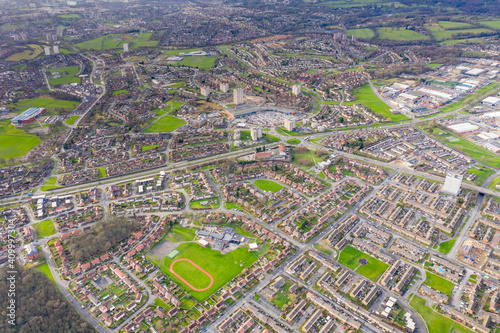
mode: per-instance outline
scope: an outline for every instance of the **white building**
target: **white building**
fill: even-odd
[[[253,141],[257,141],[262,138],[262,129],[259,127],[252,127],[250,130],[251,137]]]
[[[128,43],[124,43],[123,46],[124,53],[125,52],[129,52],[129,44]]]
[[[221,82],[220,87],[221,92],[226,93],[229,91],[229,84],[227,83],[222,83]]]
[[[238,105],[243,104],[244,101],[243,96],[243,89],[239,88],[233,91],[233,101],[235,105]]]
[[[500,104],[500,98],[494,97],[495,96],[490,96],[486,98],[482,101],[482,104],[493,106],[496,106],[499,102]]]
[[[202,95],[206,97],[210,94],[210,88],[208,86],[205,86],[201,87],[201,95]]]
[[[296,127],[296,121],[297,120],[293,119],[286,118],[284,121],[284,126],[287,131],[293,131]]]
[[[51,50],[50,47],[44,47],[44,52],[46,56],[49,56],[51,54]]]
[[[300,85],[296,84],[298,85],[293,85],[292,88],[292,93],[297,96],[301,94],[301,85]]]
[[[59,54],[60,52],[59,47],[58,45],[54,45],[53,48],[54,54]]]
[[[462,182],[463,176],[452,173],[448,173],[446,177],[444,185],[441,191],[447,194],[451,194],[452,195],[457,196],[460,191],[461,184]]]

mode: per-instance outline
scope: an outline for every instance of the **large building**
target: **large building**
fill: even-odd
[[[452,173],[450,173],[446,176],[444,185],[441,191],[444,193],[452,195],[457,196],[460,191],[461,184],[462,182],[463,176],[456,174]]]
[[[296,121],[295,119],[287,118],[284,121],[284,126],[287,131],[293,131],[296,127]]]
[[[30,123],[40,116],[47,112],[48,111],[44,108],[30,108],[25,111],[11,120],[12,124],[16,125],[17,124],[25,124]]]
[[[124,43],[123,46],[124,53],[125,52],[129,52],[129,44],[128,43]]]
[[[50,47],[44,47],[44,52],[46,56],[49,56],[51,54],[51,50]]]
[[[297,96],[301,94],[301,85],[300,85],[296,84],[298,85],[293,85],[292,89],[292,93]]]
[[[235,105],[238,105],[243,104],[244,100],[243,95],[243,89],[239,88],[233,91],[233,101]]]
[[[60,52],[59,47],[58,45],[54,45],[53,48],[54,54],[59,54]]]
[[[210,93],[210,88],[207,86],[202,86],[201,89],[201,95],[207,97]]]
[[[252,127],[250,130],[251,137],[253,141],[258,141],[263,136],[262,133],[262,129],[259,127]]]
[[[220,87],[221,92],[226,93],[229,91],[229,84],[227,83],[222,83],[221,82]]]

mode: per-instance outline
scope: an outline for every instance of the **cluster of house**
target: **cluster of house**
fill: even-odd
[[[265,310],[258,308],[255,304],[246,303],[242,309],[238,309],[234,314],[223,321],[218,327],[218,331],[222,333],[225,332],[239,332],[237,333],[254,332],[267,333],[274,332],[287,333],[290,331],[283,327],[283,325],[273,318],[269,316]]]
[[[381,285],[394,292],[399,294],[403,294],[405,292],[408,285],[413,279],[417,271],[414,267],[409,264],[405,262],[400,260],[396,260],[384,273],[382,277],[379,281]]]
[[[368,108],[361,104],[348,106],[344,105],[340,105],[329,105],[311,119],[311,127],[315,128],[319,131],[323,131],[326,129],[333,129],[360,126],[364,126],[375,123],[381,123],[386,121],[387,119],[374,113]]]
[[[424,257],[426,255],[426,251],[422,248],[400,238],[397,238],[391,245],[389,248],[389,251],[397,254],[409,261],[416,263],[420,262]]]
[[[325,168],[324,172],[326,176],[336,181],[338,181],[345,177],[343,170],[348,172],[352,172],[356,177],[364,181],[372,184],[376,184],[380,183],[386,178],[387,172],[382,168],[378,166],[357,160],[345,158],[340,158],[335,166],[335,172],[331,172],[329,168]]]
[[[96,222],[100,220],[103,216],[104,210],[102,206],[97,205],[93,206],[88,206],[74,210],[69,211],[58,215],[54,221],[58,226],[58,227],[61,232],[65,232],[73,228],[82,226],[86,224]]]
[[[315,194],[323,190],[324,186],[322,182],[314,177],[305,172],[300,168],[290,163],[284,162],[275,162],[279,167],[279,172],[271,170],[264,170],[264,176],[278,181],[292,188],[297,191],[311,195]]]
[[[302,241],[306,241],[323,229],[331,218],[339,216],[346,212],[350,207],[359,202],[368,192],[370,187],[351,180],[347,180],[338,185],[329,192],[318,199],[310,203],[281,222],[278,227],[283,230],[288,234]],[[302,228],[305,219],[312,228],[304,232]]]
[[[44,182],[44,178],[48,176],[54,166],[54,161],[51,159],[47,161],[38,163],[33,163],[29,165],[20,165],[0,168],[0,197],[12,196],[23,191],[29,190],[38,186]]]
[[[29,201],[30,207],[32,209],[34,216],[38,219],[42,219],[47,216],[58,216],[69,212],[74,209],[74,195],[62,196],[53,196],[47,199],[46,195],[39,195],[37,196],[32,196]]]
[[[164,164],[164,156],[159,153],[148,153],[150,152],[144,154],[139,157],[117,163],[106,167],[105,170],[107,176],[110,177],[123,174],[130,173],[137,170],[141,170],[148,169],[160,166]]]
[[[13,207],[1,210],[0,211],[0,254],[7,251],[7,243],[11,228],[10,230],[7,225],[13,225],[16,229],[21,227],[29,222],[27,213],[23,207]],[[29,227],[28,235],[32,241],[33,239],[33,231]],[[23,238],[24,236],[25,232],[23,232]]]
[[[131,197],[120,199],[113,201],[109,204],[109,213],[113,215],[121,215],[132,216],[138,213],[147,213],[161,211],[180,211],[185,203],[184,197],[181,193],[173,191],[165,191],[163,192],[157,192],[157,193]]]
[[[192,201],[207,199],[215,197],[216,193],[209,178],[204,171],[200,171],[202,172],[185,173],[177,175],[171,179],[170,187],[174,189],[178,189],[187,188],[190,195]]]

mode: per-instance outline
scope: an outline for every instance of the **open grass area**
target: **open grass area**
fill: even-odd
[[[426,271],[426,279],[424,282],[424,284],[447,295],[451,297],[452,295],[452,290],[454,286],[455,285],[451,282],[439,276]]]
[[[191,241],[193,240],[196,234],[197,229],[195,228],[182,228],[178,226],[173,226],[175,227],[172,227],[167,235],[166,239],[167,239],[174,243]]]
[[[219,200],[218,198],[208,198],[210,199],[205,199],[201,200],[193,201],[190,202],[190,207],[193,209],[214,209],[219,208],[220,205]],[[207,205],[201,205],[202,202],[209,201],[211,201],[214,200],[217,202]]]
[[[278,137],[265,133],[263,133],[263,137],[267,142],[272,143],[281,141]]]
[[[75,122],[79,117],[80,116],[71,116],[67,119],[66,119],[65,123],[68,125],[73,125]]]
[[[474,174],[476,175],[476,177],[473,182],[473,183],[478,185],[482,185],[487,178],[494,173],[494,171],[488,168],[478,165],[475,166],[467,170],[467,173]]]
[[[79,103],[75,101],[68,101],[64,100],[56,99],[47,96],[45,97],[40,97],[28,99],[21,100],[13,104],[6,106],[10,108],[14,111],[24,111],[29,108],[34,107],[42,107],[47,109],[47,111],[55,111],[60,108],[65,108],[68,112],[73,110]]]
[[[197,301],[202,301],[235,277],[241,273],[243,269],[252,265],[258,258],[247,249],[242,247],[223,255],[218,251],[203,247],[196,243],[185,243],[180,245],[176,248],[179,252],[175,258],[171,259],[166,257],[161,260],[160,267],[162,271],[173,279],[178,284],[188,291]],[[175,260],[184,258],[191,260],[214,278],[214,282],[211,288],[205,291],[194,291],[170,272],[170,266]],[[174,265],[176,273],[183,277],[186,281],[194,286],[199,285],[201,281],[205,281],[207,276],[200,271],[195,267],[186,262],[186,265],[177,266],[180,262]]]
[[[345,266],[353,270],[357,268],[356,272],[376,282],[381,275],[388,267],[388,265],[373,257],[363,252],[362,252],[351,246],[348,246],[340,253],[338,261]],[[366,265],[360,265],[359,259],[366,259],[369,263]]]
[[[353,35],[357,36],[358,38],[365,39],[371,38],[375,35],[372,29],[366,28],[361,28],[359,29],[351,29],[347,30],[347,34],[349,37]]]
[[[150,40],[152,33],[140,33],[140,34],[136,40],[135,40],[130,48],[132,50],[143,47],[152,47],[156,46],[159,42],[159,41]]]
[[[52,221],[53,220],[46,220],[39,223],[33,225],[33,227],[37,234],[39,239],[40,238],[47,237],[52,235],[56,233],[56,230]]]
[[[226,209],[234,209],[243,210],[243,207],[240,206],[236,204],[232,203],[227,203],[226,201],[225,205]]]
[[[378,98],[372,90],[368,83],[362,86],[353,90],[353,94],[359,98],[355,101],[343,103],[347,106],[357,104],[362,104],[369,108],[374,112],[381,115],[386,118],[388,118],[392,121],[403,121],[409,118],[402,114],[393,114],[389,112],[391,108]]]
[[[74,76],[79,73],[79,66],[70,66],[66,67],[49,69],[47,75],[49,82],[51,86],[67,84],[72,83],[80,83],[81,79]],[[54,73],[58,73],[58,77],[54,77]]]
[[[168,132],[173,131],[180,127],[185,125],[187,123],[183,120],[172,116],[164,116],[164,117],[160,119],[144,130],[144,134],[145,133]]]
[[[35,58],[40,55],[43,51],[43,49],[41,46],[34,44],[28,44],[27,46],[20,48],[21,52],[16,53],[10,56],[5,60],[9,61],[13,61],[30,60]]]
[[[435,39],[439,41],[443,40],[459,38],[458,35],[468,34],[473,35],[492,32],[492,30],[481,28],[471,28],[472,26],[466,23],[456,22],[448,22],[445,24],[446,21],[439,21],[439,25],[430,25],[426,27],[431,32]],[[453,29],[452,25],[456,25],[461,23],[465,29]]]
[[[452,239],[445,242],[440,243],[438,251],[441,253],[445,254],[449,253],[455,243],[456,239]]]
[[[393,27],[382,27],[378,28],[379,34],[379,39],[402,40],[406,41],[419,40],[424,40],[430,38],[412,30],[406,30],[405,28]]]
[[[21,129],[16,128],[15,126],[11,125],[10,121],[6,120],[0,122],[0,158],[7,159],[23,156],[31,150],[42,142],[40,138],[34,134],[29,134],[25,132]]]
[[[306,168],[310,168],[318,163],[323,161],[329,157],[329,154],[326,154],[319,157],[315,155],[315,150],[311,149],[308,149],[310,150],[306,152],[302,152],[292,151],[292,163],[299,166]],[[312,163],[308,166],[304,166],[299,163],[300,160],[308,160]]]
[[[38,270],[46,275],[54,284],[55,286],[55,280],[53,276],[47,263],[43,263],[43,264],[36,266],[35,269]]]
[[[424,299],[415,295],[414,295],[410,303],[411,306],[421,315],[425,322],[430,332],[435,333],[446,333],[450,332],[451,327],[453,324],[452,320],[432,310],[430,307],[426,306]]]
[[[124,43],[132,43],[138,41],[139,45],[135,47],[143,46],[152,45],[152,41],[148,41],[149,37],[148,38],[146,33],[144,37],[141,36],[144,34],[140,34],[138,37],[134,35],[111,34],[99,37],[80,43],[74,45],[81,50],[100,51],[122,48]],[[133,49],[133,43],[130,47],[130,49]],[[158,43],[157,41],[155,45]]]
[[[264,191],[269,191],[274,193],[282,189],[284,187],[283,186],[273,181],[267,180],[256,180],[255,182],[255,186]]]
[[[293,138],[294,139],[290,139],[286,141],[287,144],[296,145],[301,143],[301,141],[299,139]]]
[[[500,30],[500,20],[490,20],[488,21],[479,21],[479,23],[485,25],[494,29]]]

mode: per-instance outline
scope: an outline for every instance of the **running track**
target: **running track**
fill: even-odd
[[[212,287],[212,286],[214,282],[214,278],[207,272],[199,266],[189,259],[181,258],[183,259],[178,259],[173,262],[172,263],[169,270],[172,273],[179,279],[189,287],[195,291],[203,291],[207,290]],[[182,277],[174,271],[173,266],[180,261],[188,261],[188,262],[199,270],[210,278],[210,284],[206,287],[201,289],[193,287],[193,286]]]

